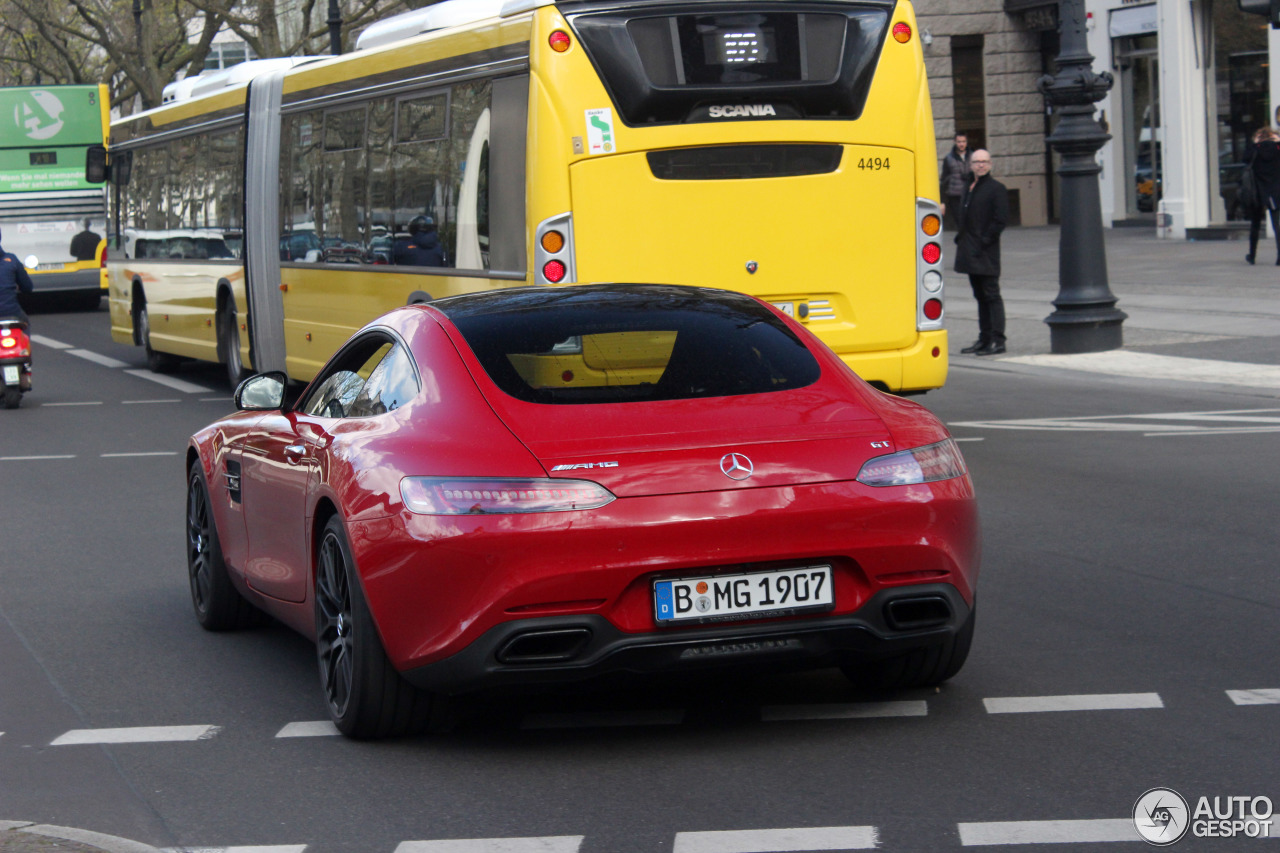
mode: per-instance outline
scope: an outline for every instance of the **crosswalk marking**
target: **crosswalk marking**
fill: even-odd
[[[325,720],[323,721],[314,721],[292,722],[286,725],[277,732],[275,738],[288,738],[330,736],[340,736],[340,732],[332,721]]]
[[[209,725],[195,725],[193,726],[172,726],[82,729],[68,731],[51,742],[50,746],[73,745],[141,743],[187,741],[204,740],[213,737],[222,727]]]
[[[877,845],[878,830],[873,826],[838,826],[830,827],[720,831],[680,832],[676,835],[673,853],[799,853],[803,851],[822,851],[874,849]]]
[[[964,823],[958,824],[962,846],[981,846],[1004,845],[1142,841],[1131,819],[1095,819],[1091,820],[1058,820]]]
[[[1108,710],[1164,708],[1163,702],[1158,693],[1134,693],[1130,694],[1108,694],[989,698],[982,700],[989,714]]]
[[[1237,705],[1280,704],[1280,689],[1266,688],[1265,689],[1243,690],[1226,690],[1227,695]]]
[[[395,853],[577,853],[585,836],[566,836],[499,838],[412,841],[405,841],[397,846]]]
[[[858,719],[894,717],[922,717],[928,714],[927,701],[894,701],[833,704],[783,705],[766,706],[761,709],[761,719],[766,722],[783,721],[815,720]]]
[[[1280,389],[1280,366],[1189,358],[1121,350],[1107,352],[1060,355],[1045,354],[1003,358],[1000,362],[1049,367],[1147,379],[1221,384],[1246,387]]]

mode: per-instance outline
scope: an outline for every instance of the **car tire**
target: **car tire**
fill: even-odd
[[[317,548],[315,583],[316,643],[322,690],[330,717],[340,732],[351,738],[368,739],[411,735],[439,727],[443,712],[443,700],[408,683],[393,667],[385,652],[363,594],[341,518],[335,515],[325,525]]]
[[[179,360],[175,356],[153,350],[150,341],[150,326],[148,308],[144,297],[136,309],[136,320],[140,340],[144,348],[148,366],[151,371],[157,373],[168,373],[176,368]]]
[[[845,675],[856,687],[878,691],[894,691],[912,688],[937,686],[956,675],[966,662],[971,647],[976,621],[976,603],[964,624],[948,642],[923,647],[885,660],[844,664],[841,668]]]
[[[195,615],[200,625],[209,631],[223,631],[239,629],[261,623],[266,618],[239,594],[231,582],[223,556],[213,514],[209,491],[200,461],[196,459],[189,468],[186,525],[186,544],[189,583]]]
[[[238,319],[234,304],[229,299],[217,316],[217,347],[219,356],[226,372],[230,387],[234,391],[242,381],[251,374],[244,366],[241,356]]]

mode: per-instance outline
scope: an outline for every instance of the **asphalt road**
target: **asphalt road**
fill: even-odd
[[[1170,787],[1187,798],[1265,795],[1280,803],[1280,666],[1276,652],[1280,584],[1275,486],[1280,477],[1278,392],[1079,373],[1006,361],[955,357],[949,386],[919,399],[953,425],[978,487],[985,535],[978,629],[967,668],[942,689],[876,697],[855,693],[836,672],[709,681],[658,681],[489,700],[450,735],[359,744],[296,724],[324,720],[313,649],[280,626],[218,636],[201,631],[190,612],[183,551],[183,447],[190,432],[230,409],[230,395],[217,368],[183,369],[179,388],[127,371],[144,369],[141,351],[110,343],[106,314],[35,314],[34,333],[67,349],[37,343],[35,389],[19,411],[0,411],[0,816],[84,828],[162,847],[299,851],[682,853],[879,848],[915,852],[1001,844],[1001,850],[1099,850],[1140,844],[1129,820],[1135,800],[1149,788]],[[1177,850],[1274,849],[1280,842],[1187,838]],[[102,744],[103,730],[135,727],[158,741]]]

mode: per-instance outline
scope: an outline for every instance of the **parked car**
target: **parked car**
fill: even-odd
[[[497,686],[561,683],[612,673],[840,666],[851,679],[881,688],[929,687],[952,677],[965,662],[973,634],[980,537],[974,489],[960,451],[942,423],[921,405],[873,390],[803,326],[767,304],[742,294],[677,286],[593,285],[488,291],[397,309],[358,331],[288,406],[284,374],[264,374],[242,382],[234,397],[239,410],[193,435],[188,452],[187,549],[192,600],[199,623],[215,631],[249,624],[258,607],[316,641],[325,706],[340,731],[357,738],[402,734],[431,725],[451,695]]]

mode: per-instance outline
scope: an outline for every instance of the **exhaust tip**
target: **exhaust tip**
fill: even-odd
[[[952,611],[949,602],[941,596],[897,597],[886,604],[884,610],[886,621],[893,630],[916,630],[941,626],[949,623],[952,617]]]
[[[591,638],[591,631],[586,628],[569,628],[565,629],[527,631],[515,635],[501,647],[496,656],[499,662],[506,664],[532,664],[570,661],[580,655]]]

